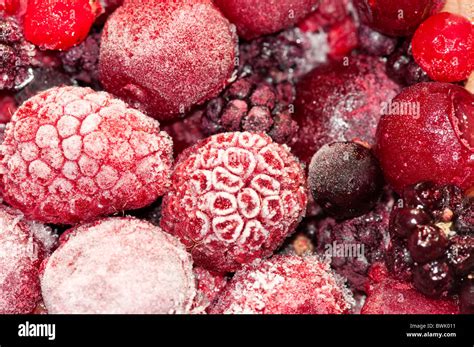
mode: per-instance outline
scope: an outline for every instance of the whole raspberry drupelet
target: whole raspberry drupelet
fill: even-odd
[[[210,313],[215,314],[339,314],[348,313],[353,303],[353,299],[349,292],[344,286],[342,281],[331,272],[329,265],[321,261],[315,256],[302,257],[293,255],[277,256],[245,268],[237,273],[217,299],[216,303],[210,308]]]
[[[294,117],[299,127],[298,132],[290,145],[298,157],[304,162],[308,164],[316,151],[324,145],[333,142],[350,141],[357,139],[372,143],[374,139],[383,104],[387,102],[399,92],[399,86],[386,75],[384,62],[376,57],[360,55],[349,58],[347,67],[343,62],[333,62],[315,69],[304,78],[297,86],[297,97],[295,102],[296,112]]]
[[[131,105],[161,120],[170,120],[184,114],[194,105],[202,103],[218,95],[227,84],[233,73],[237,48],[237,39],[234,28],[213,4],[211,0],[166,0],[162,1],[133,1],[127,2],[110,16],[104,28],[100,51],[99,67],[100,79],[106,90],[124,99]]]
[[[473,162],[474,140],[474,96],[462,87],[445,83],[428,82],[415,85],[405,89],[391,102],[390,112],[382,116],[378,126],[375,153],[379,160],[387,182],[398,192],[411,185],[425,181],[431,181],[437,184],[454,184],[466,190],[474,186],[474,167]]]
[[[164,230],[179,237],[190,251],[197,265],[218,272],[230,272],[238,270],[242,264],[250,263],[256,259],[270,256],[293,230],[301,219],[307,202],[305,175],[301,165],[285,146],[274,143],[269,137],[263,134],[243,132],[216,134],[182,153],[176,164],[169,193],[163,199],[161,226]]]
[[[17,110],[7,127],[5,140],[2,146],[1,176],[3,197],[9,204],[19,209],[30,218],[48,223],[71,224],[128,209],[136,209],[150,204],[166,191],[170,183],[172,159],[172,141],[166,133],[160,131],[158,122],[129,107],[121,101],[104,92],[96,92],[88,88],[63,87],[49,89],[28,100]]]
[[[78,227],[63,234],[61,245],[45,263],[41,279],[42,296],[49,313],[88,314],[109,314],[113,313],[128,314],[152,314],[189,313],[196,293],[195,280],[192,270],[192,262],[184,247],[173,237],[165,233],[159,228],[147,222],[131,218],[109,218]]]
[[[55,244],[55,240],[51,241],[52,237],[51,230],[36,222],[30,222],[24,219],[22,214],[17,211],[0,204],[0,314],[27,314],[32,312],[41,298],[40,284],[38,275],[41,263]]]
[[[214,0],[216,4],[230,21],[237,26],[239,36],[247,40],[251,40],[260,36],[274,33],[291,26],[295,24],[315,9],[320,0],[280,0],[276,2],[272,0],[261,0],[257,1],[251,0]]]

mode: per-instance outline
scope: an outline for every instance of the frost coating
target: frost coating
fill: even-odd
[[[41,283],[43,298],[49,313],[132,314],[154,314],[189,313],[196,291],[191,259],[185,249],[177,239],[165,233],[158,227],[146,222],[131,218],[109,218],[94,223],[81,226],[68,232],[62,239],[62,244],[47,261]]]
[[[216,134],[184,152],[179,159],[172,177],[172,188],[164,198],[161,225],[164,230],[179,237],[191,252],[196,263],[210,270],[223,272],[236,270],[243,264],[251,262],[257,258],[270,256],[273,252],[293,230],[303,215],[307,199],[305,177],[302,167],[286,146],[273,143],[270,137],[262,134],[243,132]]]

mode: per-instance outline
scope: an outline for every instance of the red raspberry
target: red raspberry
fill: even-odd
[[[255,265],[246,267],[236,274],[218,298],[216,304],[211,307],[210,312],[216,314],[239,314],[243,313],[250,314],[339,314],[348,312],[353,303],[349,290],[345,288],[339,279],[331,271],[328,264],[322,262],[315,256],[302,257],[290,255],[286,256],[277,256]]]
[[[82,42],[87,36],[97,16],[101,13],[102,9],[98,0],[29,0],[27,10],[24,19],[24,33],[27,40],[44,49],[59,50],[66,50]]]
[[[31,313],[35,308],[41,297],[38,274],[41,262],[55,244],[56,239],[52,238],[51,230],[36,222],[30,222],[24,219],[22,214],[10,208],[0,205],[0,314],[24,314]]]
[[[399,281],[388,277],[387,271],[383,265],[374,264],[369,275],[373,282],[367,288],[368,295],[361,312],[363,314],[456,314],[460,312],[458,306],[453,299],[435,299],[429,298],[420,293],[408,283]]]
[[[129,107],[121,101],[104,92],[94,92],[91,88],[62,87],[47,90],[30,99],[19,108],[8,125],[2,149],[3,158],[1,168],[4,199],[10,204],[18,208],[33,219],[50,223],[70,224],[127,209],[136,209],[150,204],[166,191],[169,185],[170,169],[172,162],[172,141],[166,133],[160,131],[158,122]]]
[[[225,275],[211,272],[201,267],[194,268],[194,273],[196,278],[197,286],[197,295],[193,307],[196,312],[205,312],[208,308],[214,301],[222,291],[228,283],[228,279]]]
[[[183,114],[196,104],[202,103],[216,96],[225,87],[232,75],[234,69],[237,44],[237,38],[230,23],[209,0],[181,0],[139,1],[135,0],[127,2],[113,13],[106,23],[102,37],[99,66],[100,79],[106,89],[124,99],[133,106],[161,120],[169,120]]]
[[[272,0],[261,0],[257,1],[251,0],[215,0],[215,2],[229,20],[237,26],[239,36],[247,40],[253,39],[263,35],[274,33],[293,25],[303,18],[316,8],[320,0],[280,0],[276,2]]]
[[[4,93],[0,94],[0,123],[3,124],[7,123],[10,121],[13,114],[17,108],[18,106],[16,101],[13,95],[9,93]]]
[[[420,25],[413,37],[412,44],[412,49],[413,55],[416,61],[427,73],[433,80],[444,82],[453,82],[465,80],[471,73],[474,69],[474,25],[465,17],[445,12],[430,17]]]
[[[173,237],[165,233],[159,228],[147,222],[131,218],[108,218],[89,224],[83,225],[68,232],[68,236],[45,263],[41,281],[42,294],[48,313],[91,314],[118,313],[127,314],[131,313],[142,314],[161,313],[186,313],[190,310],[196,291],[191,259],[183,246]]]
[[[270,256],[275,249],[279,247],[287,236],[292,232],[303,215],[307,200],[306,183],[304,172],[301,165],[285,146],[274,143],[267,135],[246,132],[216,134],[182,153],[176,165],[172,178],[172,188],[163,201],[161,227],[172,234],[178,236],[191,252],[197,265],[219,272],[234,271],[258,258]]]

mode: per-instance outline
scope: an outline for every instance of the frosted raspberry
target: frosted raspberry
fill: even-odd
[[[190,250],[197,265],[219,272],[235,271],[243,264],[251,262],[257,258],[268,257],[294,229],[304,213],[307,197],[305,176],[301,165],[286,146],[274,143],[267,135],[247,132],[236,132],[215,135],[199,143],[181,154],[172,177],[172,188],[163,200],[161,228],[179,237]]]
[[[15,113],[6,130],[5,140],[1,149],[2,154],[1,171],[2,188],[5,200],[33,219],[49,223],[70,224],[127,209],[135,209],[148,205],[165,192],[170,182],[170,168],[172,164],[172,142],[167,134],[160,131],[158,122],[129,107],[121,101],[104,92],[94,92],[91,88],[62,87],[49,89],[28,100]]]
[[[302,257],[294,256],[276,256],[259,264],[246,267],[241,271],[237,272],[229,284],[218,298],[216,304],[211,307],[210,312],[216,314],[335,314],[340,314],[348,312],[353,302],[348,290],[344,287],[339,278],[335,277],[327,264],[322,262],[315,256]]]
[[[281,0],[277,1],[269,0],[261,0],[257,1],[251,0],[214,0],[229,20],[237,26],[239,35],[245,39],[249,40],[260,36],[277,32],[293,25],[303,18],[316,8],[320,0]]]
[[[30,222],[24,219],[22,214],[10,208],[0,205],[0,314],[24,314],[32,312],[41,298],[39,278],[38,274],[41,262],[48,253],[56,244],[56,239],[52,237],[51,230],[40,224],[35,222]]]
[[[189,311],[195,295],[195,281],[192,269],[192,262],[184,247],[173,237],[165,233],[159,228],[147,222],[131,218],[108,218],[89,224],[84,225],[67,232],[68,236],[46,262],[41,279],[41,287],[45,305],[49,313],[89,314],[118,313],[124,314],[185,313]]]
[[[197,286],[197,295],[195,299],[194,307],[196,312],[204,312],[214,301],[222,291],[228,283],[228,279],[225,275],[211,272],[201,267],[194,268],[194,273],[196,278]]]
[[[225,86],[232,75],[234,69],[236,49],[236,36],[232,27],[210,0],[184,0],[140,1],[135,0],[127,2],[113,13],[106,23],[102,37],[99,66],[100,79],[106,89],[124,99],[133,106],[161,120],[168,120],[186,112],[193,106],[216,96]]]

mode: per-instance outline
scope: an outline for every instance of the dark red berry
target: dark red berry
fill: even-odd
[[[461,287],[459,296],[460,300],[460,305],[461,313],[464,314],[474,314],[474,279],[470,278],[465,281]]]
[[[436,226],[432,225],[422,225],[415,228],[408,239],[408,248],[414,260],[419,263],[424,263],[441,257],[444,253],[448,245],[448,240],[443,230]]]
[[[425,264],[417,266],[414,270],[413,276],[414,280],[414,285],[419,291],[428,296],[437,297],[448,292],[453,287],[453,272],[445,260],[436,260]]]
[[[415,62],[411,50],[411,40],[407,39],[387,58],[387,74],[397,82],[403,85],[408,86],[418,83],[431,81],[431,80],[424,70]]]
[[[341,142],[323,146],[313,157],[309,169],[309,184],[315,201],[329,214],[337,219],[344,219],[356,217],[368,212],[374,207],[382,192],[383,186],[383,176],[376,160],[370,150],[358,144],[349,142]]]
[[[403,191],[403,195],[404,201],[407,205],[413,208],[424,208],[428,210],[439,209],[442,203],[442,193],[440,189],[432,182],[422,182],[415,185],[408,187]]]
[[[449,248],[448,253],[448,258],[449,262],[452,266],[458,276],[464,276],[474,272],[474,235],[466,235],[462,236],[456,235],[451,240],[452,243]]]
[[[413,260],[409,251],[406,246],[401,242],[397,240],[392,240],[386,252],[385,257],[385,261],[388,269],[396,278],[401,279],[406,281],[410,281],[412,277],[413,264]]]
[[[466,207],[459,214],[455,220],[455,229],[458,233],[465,234],[470,234],[474,235],[474,199],[472,198],[466,203]]]
[[[359,40],[359,45],[361,49],[368,53],[372,55],[381,56],[387,56],[391,54],[395,51],[398,41],[396,38],[390,37],[372,29],[368,26],[364,25],[360,25],[358,32]]]
[[[425,210],[416,208],[396,208],[393,212],[391,221],[390,226],[390,231],[396,235],[404,238],[408,237],[415,228],[420,225],[426,225],[432,222],[432,218]]]

